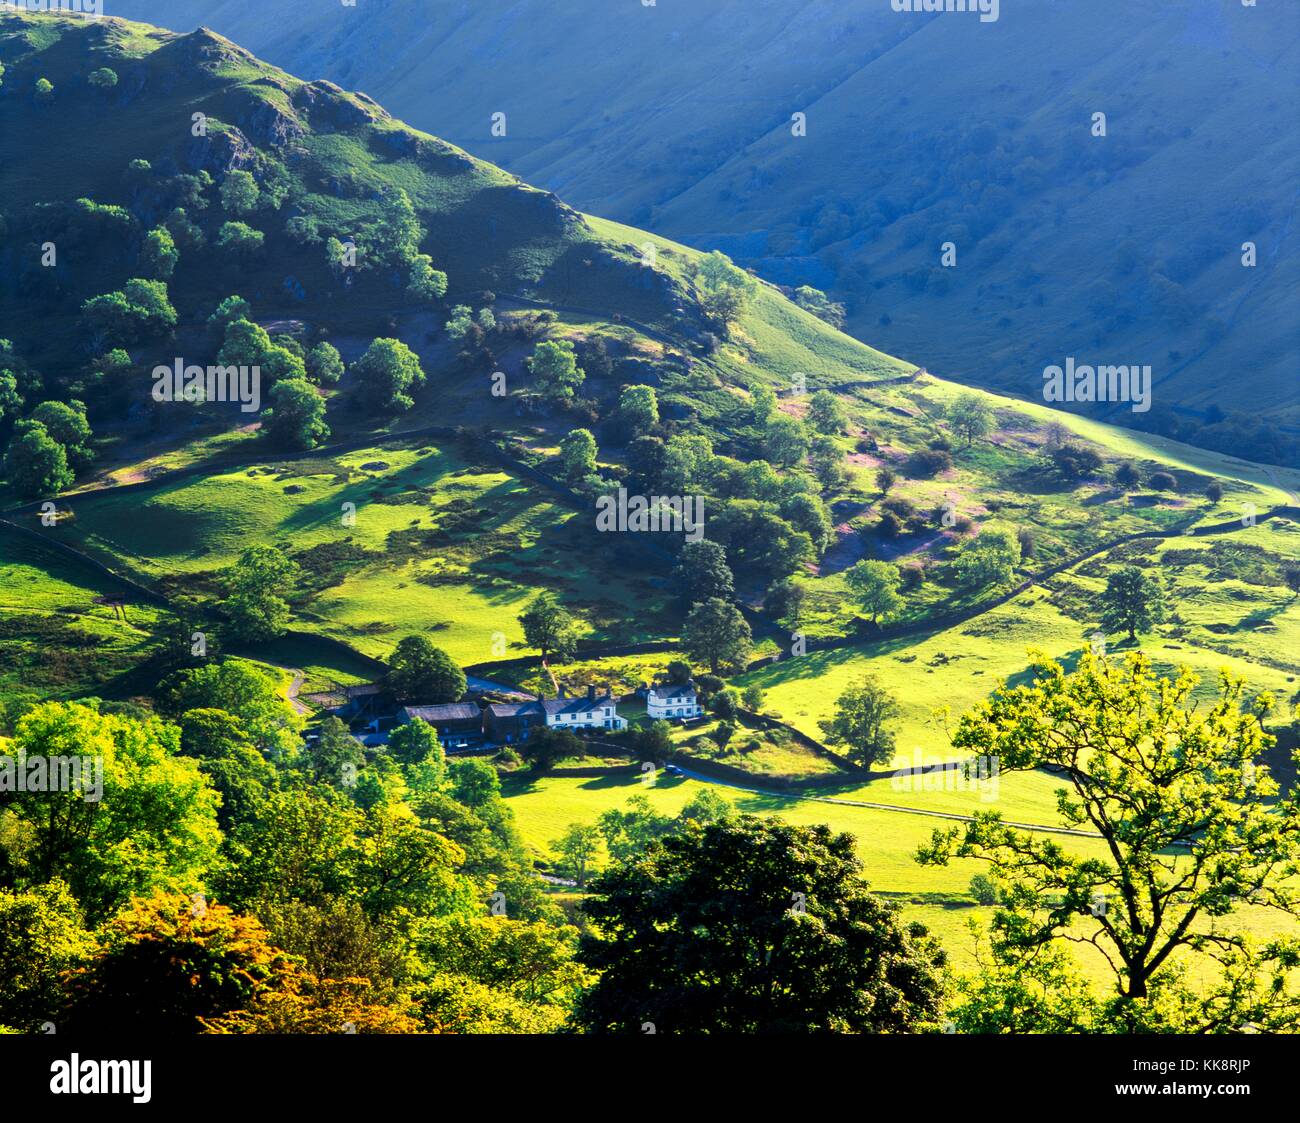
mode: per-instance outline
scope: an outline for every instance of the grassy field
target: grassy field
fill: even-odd
[[[738,721],[729,740],[724,741],[719,729],[723,723],[714,717],[688,727],[674,726],[671,736],[675,746],[690,758],[716,762],[751,773],[756,783],[762,784],[764,777],[775,776],[795,778],[831,777],[841,772],[835,762],[813,751],[793,738],[786,729],[765,730],[756,725]]]
[[[123,592],[113,582],[99,578],[83,567],[0,527],[0,698],[26,694],[65,699],[97,694],[116,697],[131,689],[131,669],[149,658],[156,641],[154,633],[160,612],[150,604],[128,603],[121,614],[108,605],[94,603],[96,598]]]
[[[586,547],[574,513],[495,468],[474,463],[454,451],[421,447],[365,449],[330,460],[273,461],[133,492],[81,496],[73,505],[75,518],[54,532],[94,555],[164,589],[217,595],[221,576],[251,542],[279,545],[304,568],[303,593],[297,598],[295,626],[340,638],[365,654],[382,657],[408,631],[427,631],[462,664],[499,658],[523,639],[517,616],[544,581],[576,612],[585,636],[629,642],[650,638],[658,615],[656,590],[643,580],[606,569],[601,554]]]
[[[300,688],[300,694],[327,693],[345,687],[373,681],[378,673],[375,667],[365,661],[322,646],[306,636],[292,634],[259,646],[256,652],[257,660],[271,665],[300,671],[304,676]]]
[[[740,812],[776,816],[800,825],[824,824],[855,836],[864,874],[873,890],[902,905],[904,918],[921,922],[940,939],[957,970],[969,970],[975,963],[976,941],[969,924],[986,925],[994,909],[977,906],[969,891],[970,878],[988,868],[974,859],[956,859],[944,867],[922,866],[915,861],[916,850],[931,839],[932,832],[952,824],[929,816],[851,806],[798,796],[761,795],[715,786]],[[512,776],[505,779],[502,787],[526,844],[540,857],[548,858],[550,843],[573,823],[592,824],[605,810],[621,808],[632,795],[644,795],[659,814],[674,815],[702,788],[698,781],[659,775],[652,784],[635,777],[588,778]],[[1056,818],[1047,805],[1052,778],[1038,775],[1004,778],[1003,783],[1015,786],[1015,796],[997,805],[1007,819],[1017,819],[1011,810],[1032,815],[1028,822],[1050,823]],[[1221,923],[1232,929],[1248,929],[1260,938],[1294,933],[1296,925],[1260,907],[1245,906]],[[1111,977],[1097,951],[1071,944],[1083,973],[1097,985],[1107,985]],[[1078,837],[1058,836],[1065,849],[1082,856],[1106,857],[1102,841]],[[881,798],[880,782],[835,794],[832,798]],[[935,803],[958,813],[969,813],[971,805],[952,800]],[[903,803],[897,791],[889,791],[886,802]],[[1205,965],[1190,961],[1194,977]]]
[[[984,864],[961,859],[944,868],[921,867],[914,860],[915,852],[944,821],[924,816],[840,805],[795,797],[759,795],[714,786],[742,812],[777,815],[795,824],[823,824],[855,836],[866,877],[874,889],[903,904],[906,917],[919,920],[936,932],[959,964],[970,963],[972,947],[965,925],[970,918],[987,919],[991,910],[977,907],[968,892],[970,879]],[[604,810],[621,807],[631,795],[644,795],[661,814],[676,814],[702,786],[697,781],[659,776],[652,785],[636,778],[509,777],[502,786],[526,844],[539,856],[547,856],[550,844],[572,823],[592,824]],[[1086,850],[1097,845],[1086,839],[1070,839],[1068,845]],[[869,798],[863,788],[844,797]]]
[[[1029,670],[1031,648],[1065,661],[1088,645],[1093,626],[1069,618],[1051,604],[1052,592],[1035,588],[963,625],[916,639],[901,639],[814,653],[752,671],[738,679],[738,685],[758,684],[766,692],[765,708],[812,736],[820,736],[818,722],[833,711],[835,700],[845,687],[866,673],[876,674],[898,698],[901,712],[898,724],[899,763],[910,763],[913,751],[920,750],[928,762],[952,757],[941,715],[945,707],[954,719],[994,690],[1000,681],[1020,682]],[[1258,661],[1210,649],[1185,640],[1172,640],[1157,635],[1144,637],[1140,646],[1150,654],[1157,667],[1167,672],[1175,665],[1189,665],[1202,676],[1202,694],[1210,692],[1220,666],[1245,677],[1254,689],[1268,689],[1285,700],[1295,693],[1295,674]],[[1288,607],[1295,624],[1300,625],[1300,615]]]

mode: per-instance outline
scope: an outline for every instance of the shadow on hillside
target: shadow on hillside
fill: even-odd
[[[1232,632],[1254,631],[1266,625],[1271,625],[1273,618],[1284,612],[1288,606],[1288,603],[1280,603],[1273,605],[1263,606],[1254,610],[1228,629]]]
[[[1262,755],[1262,762],[1268,766],[1270,774],[1278,784],[1283,794],[1294,788],[1297,780],[1297,767],[1293,756],[1300,745],[1300,733],[1295,728],[1286,726],[1269,730],[1277,739],[1276,743]]]
[[[1027,662],[1024,668],[1007,676],[1006,683],[1008,688],[1031,686],[1036,680],[1038,676],[1036,671],[1032,664]],[[1077,670],[1083,655],[1083,648],[1062,655],[1054,657],[1054,661],[1061,665],[1067,674],[1071,674]]]
[[[1073,491],[1085,481],[1065,479],[1055,472],[1048,471],[1036,465],[1030,465],[1006,475],[1004,485],[1006,489],[1033,495],[1066,494]]]

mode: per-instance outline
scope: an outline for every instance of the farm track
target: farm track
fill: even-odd
[[[951,812],[944,812],[873,801],[851,800],[828,796],[823,796],[797,790],[779,791],[744,785],[713,777],[678,766],[679,773],[697,781],[771,798],[818,802],[842,806],[855,807],[962,822],[975,822],[975,816]],[[1100,833],[1070,828],[1003,820],[1006,826],[1033,832],[1092,838],[1102,838]]]

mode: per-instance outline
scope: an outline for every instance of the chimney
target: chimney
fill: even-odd
[[[587,699],[589,703],[594,703],[596,698],[596,688],[594,684],[588,684]]]

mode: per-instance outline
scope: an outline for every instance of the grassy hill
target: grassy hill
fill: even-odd
[[[368,97],[291,77],[208,30],[179,35],[117,20],[0,16],[6,225],[0,330],[32,411],[44,402],[91,399],[91,460],[58,495],[0,494],[0,626],[6,638],[0,686],[12,696],[149,698],[149,671],[177,621],[154,597],[221,619],[229,572],[249,544],[275,545],[299,565],[289,635],[234,651],[279,669],[288,694],[372,678],[401,635],[419,631],[483,675],[545,686],[517,617],[537,591],[551,590],[576,619],[583,646],[564,678],[632,685],[676,653],[686,609],[674,571],[682,536],[598,533],[591,502],[615,488],[703,497],[706,535],[724,546],[757,648],[731,681],[765,688],[765,710],[815,738],[844,686],[874,671],[900,700],[899,765],[952,755],[936,710],[965,708],[1026,671],[1033,646],[1068,661],[1095,639],[1098,591],[1119,564],[1137,564],[1165,583],[1171,615],[1137,641],[1164,666],[1227,667],[1279,700],[1271,723],[1285,725],[1297,696],[1300,609],[1286,574],[1300,563],[1299,474],[979,390],[991,424],[977,439],[963,440],[953,422],[963,388],[840,332],[761,282],[722,326],[709,311],[696,248],[582,212],[443,141],[405,126]],[[278,447],[266,421],[218,402],[148,405],[151,365],[176,354],[211,362],[221,342],[208,317],[233,292],[248,301],[248,316],[286,346],[333,342],[348,368],[339,381],[314,387],[332,432],[304,449]],[[876,888],[901,897],[955,941],[967,908],[969,869],[921,870],[911,858],[934,824],[918,811],[967,814],[972,796],[895,790],[888,778],[855,777],[825,804],[813,789],[743,796],[743,807],[855,831]],[[180,206],[199,232],[166,282],[178,323],[129,343],[126,362],[97,382],[98,347],[85,330],[82,302],[141,275],[145,232]],[[571,821],[589,822],[632,792],[619,778],[508,779],[507,791],[537,855]],[[375,411],[357,361],[378,335],[407,343],[427,376],[405,411]],[[844,575],[860,558],[893,562],[914,575],[898,616],[875,627]],[[1002,529],[1027,544],[1005,580],[963,581],[959,561],[982,531]],[[1052,776],[1008,777],[997,796],[1008,819],[1055,826]],[[570,400],[546,395],[528,361],[544,343],[571,345],[587,376]],[[446,296],[413,298],[391,245],[400,232],[450,278]],[[380,264],[343,277],[328,265],[326,239],[353,236]],[[653,387],[659,419],[631,433],[617,403],[628,385]],[[449,328],[459,301],[493,316],[476,355]],[[262,251],[237,258],[219,239],[238,213],[266,236]],[[568,475],[560,448],[581,427],[599,445],[589,472]],[[754,752],[755,782],[791,766],[790,750],[772,738]],[[767,594],[787,578],[807,596],[797,615],[772,608]],[[810,416],[817,391],[829,391],[843,419],[816,433]],[[262,193],[256,208],[238,212],[227,195],[247,170]],[[1079,474],[1062,473],[1052,456],[1066,449],[1093,459]],[[773,438],[784,428],[818,443],[785,456]],[[46,229],[59,248],[57,268],[38,264]],[[686,800],[685,784],[654,795],[669,810]],[[126,591],[126,619],[96,599]],[[88,76],[107,66],[118,78],[107,90]],[[773,416],[758,416],[763,389],[776,395]],[[39,520],[42,500],[57,508],[54,527]],[[205,114],[208,136],[192,136],[193,113]]]
[[[336,330],[383,325],[391,302],[360,283],[340,290],[319,243],[327,236],[360,237],[360,250],[383,251],[387,229],[375,229],[377,198],[399,190],[406,192],[424,229],[423,248],[451,278],[454,293],[492,289],[612,310],[653,323],[667,322],[681,296],[656,286],[654,276],[614,258],[577,213],[550,194],[393,119],[373,101],[325,83],[305,83],[259,61],[243,49],[209,31],[180,36],[124,21],[4,16],[0,23],[0,59],[8,68],[0,92],[6,119],[5,151],[27,155],[6,160],[0,174],[11,232],[4,249],[4,328],[34,364],[75,357],[74,313],[82,300],[139,267],[138,225],[164,220],[173,205],[187,203],[202,230],[207,202],[185,177],[252,170],[263,182],[263,205],[246,219],[267,238],[255,260],[215,262],[208,253],[183,254],[172,283],[194,302],[181,310],[181,329],[194,323],[193,312],[228,295],[234,284],[272,320],[327,305]],[[112,212],[83,214],[72,206],[78,197],[130,208],[137,223]],[[47,299],[40,332],[19,311],[34,290]],[[14,234],[46,238],[63,248],[53,268],[41,264],[38,245]],[[94,235],[120,221],[124,229],[113,254],[100,253]],[[88,74],[106,65],[118,76],[111,90],[91,87]],[[304,221],[307,234],[291,237],[283,228],[290,213]],[[42,78],[54,87],[44,102],[34,92]]]
[[[467,8],[373,5],[364,13],[321,2],[285,21],[274,3],[181,1],[163,17],[179,29],[209,23],[284,65],[365,89],[405,117],[589,209],[727,253],[783,285],[812,284],[847,304],[852,333],[946,376],[1037,399],[1043,366],[1065,360],[1151,364],[1157,391],[1151,416],[1095,406],[1086,412],[1124,424],[1192,434],[1202,443],[1293,461],[1299,393],[1289,359],[1300,340],[1295,212],[1298,153],[1287,113],[1300,69],[1300,11],[1280,4],[1245,9],[1235,0],[1179,0],[1136,8],[1122,0],[1077,0],[1007,5],[996,22],[895,13],[873,0],[641,6],[494,0]],[[1285,426],[1265,439],[1249,403],[1266,401]],[[940,268],[940,246],[957,245],[957,267]],[[1106,138],[1089,134],[1094,112],[1108,114]],[[790,135],[793,112],[807,113],[807,136]],[[1241,246],[1256,243],[1258,266],[1242,268]],[[489,132],[495,112],[507,113],[507,135]],[[127,1],[124,13],[153,17],[152,8]],[[1218,422],[1219,410],[1243,414],[1234,427]]]
[[[268,447],[253,426],[219,407],[105,418],[96,465],[54,533],[150,585],[219,597],[220,576],[249,541],[280,543],[307,570],[296,606],[303,624],[378,656],[394,642],[384,606],[400,596],[408,625],[438,631],[463,662],[490,661],[490,636],[520,640],[516,616],[531,587],[551,586],[572,606],[592,643],[675,640],[681,623],[666,593],[673,551],[640,550],[635,574],[591,532],[582,501],[516,478],[525,468],[555,472],[557,443],[576,424],[593,424],[606,483],[629,476],[626,443],[613,417],[620,387],[636,380],[655,386],[669,441],[698,435],[713,449],[713,465],[692,483],[729,514],[746,485],[723,480],[766,452],[766,435],[748,418],[754,390],[774,388],[786,417],[804,418],[811,392],[834,391],[846,412],[846,427],[830,441],[842,471],[828,484],[797,465],[778,471],[780,488],[812,490],[833,528],[811,565],[790,565],[810,594],[799,628],[816,643],[850,642],[864,624],[842,573],[862,556],[918,565],[925,575],[894,627],[915,632],[1002,602],[1007,589],[955,585],[949,562],[983,525],[1031,528],[1036,542],[1016,574],[1026,581],[1138,534],[1174,536],[1288,503],[1300,476],[988,395],[995,429],[971,448],[953,447],[946,415],[957,388],[833,329],[763,283],[723,338],[707,340],[693,272],[700,253],[677,242],[578,212],[440,141],[411,130],[366,97],[292,78],[207,30],[180,36],[116,20],[5,17],[0,47],[8,66],[3,92],[17,139],[32,146],[32,159],[8,162],[0,176],[14,199],[40,181],[65,185],[42,201],[54,209],[83,197],[145,217],[166,202],[130,185],[127,164],[141,158],[174,179],[211,165],[219,177],[242,165],[284,196],[247,217],[267,230],[268,250],[235,266],[211,245],[183,255],[169,286],[180,317],[174,338],[143,342],[131,357],[142,366],[173,351],[215,350],[204,313],[237,286],[261,324],[333,340],[350,363],[375,333],[394,334],[412,346],[430,376],[409,413],[390,419],[358,411],[352,373],[326,395],[334,445],[303,460]],[[502,329],[493,335],[493,363],[512,389],[504,399],[486,393],[486,373],[467,373],[439,321],[446,313],[404,299],[384,276],[343,288],[322,262],[319,241],[300,246],[283,231],[305,216],[322,232],[367,229],[387,190],[405,190],[424,235],[419,246],[448,272],[453,293],[491,284],[502,324],[531,324],[531,334],[571,342],[585,356],[597,342],[612,359],[588,378],[580,407],[556,409],[535,398],[526,364],[529,343]],[[85,361],[75,313],[81,298],[128,277],[139,265],[129,235],[90,255],[66,251],[39,321],[29,315],[16,285],[5,293],[0,322],[33,366]],[[1072,482],[1043,469],[1050,424],[1063,419],[1105,470]],[[1173,473],[1177,491],[1116,487],[1107,474],[1120,461]],[[746,567],[743,535],[727,544],[745,596],[757,609],[773,569]],[[1281,590],[1290,539],[1273,536],[1264,585]],[[876,527],[888,501],[910,513],[905,535],[893,540]],[[912,470],[913,454],[933,446],[952,448],[939,472]],[[88,71],[111,61],[120,81],[107,95],[86,85]],[[23,92],[40,73],[54,82],[55,105],[41,105]],[[209,231],[228,215],[207,199],[192,212]],[[207,114],[210,136],[196,140],[182,127],[194,111]],[[882,466],[901,477],[887,499],[875,482]],[[516,459],[484,460],[481,433]],[[430,439],[427,428],[454,425],[462,436]],[[343,503],[359,508],[355,528],[342,525]],[[57,169],[68,150],[87,150],[82,162]],[[58,130],[59,144],[34,143],[42,128]],[[936,514],[946,504],[962,521],[947,527]],[[177,68],[194,65],[198,78],[178,85]],[[1212,479],[1223,489],[1215,501],[1199,494]],[[288,273],[302,282],[291,299],[282,282]],[[1273,533],[1267,520],[1242,535]],[[47,378],[53,392],[68,374]]]
[[[524,642],[517,617],[537,587],[554,588],[581,615],[592,638],[620,642],[651,640],[663,626],[663,593],[638,574],[619,573],[601,553],[581,546],[591,538],[567,524],[580,517],[490,465],[468,463],[452,451],[399,445],[361,450],[334,458],[271,461],[170,484],[83,498],[74,504],[75,519],[59,530],[95,557],[176,595],[204,593],[219,603],[222,577],[251,541],[280,546],[306,570],[296,614],[299,625],[345,641],[364,654],[382,658],[407,631],[426,632],[464,665],[492,661],[497,633],[513,646]],[[359,508],[354,527],[344,527],[340,513],[349,501]]]

